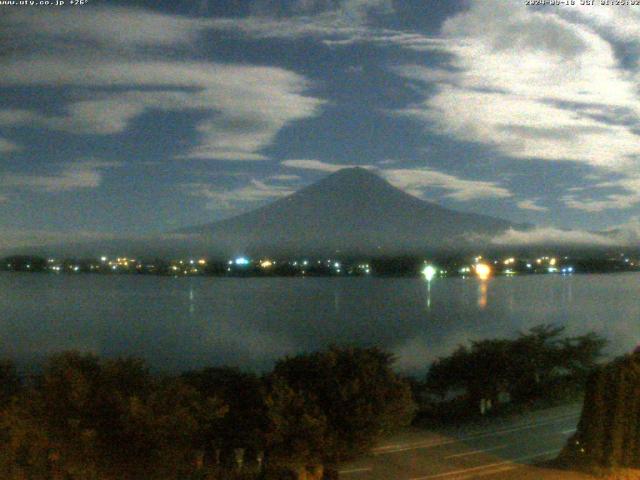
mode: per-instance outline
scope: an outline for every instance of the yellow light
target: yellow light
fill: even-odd
[[[205,259],[200,259],[198,262],[199,265],[206,265],[206,263],[207,263]]]
[[[551,258],[549,261],[549,263],[551,266],[555,266],[556,264],[556,260],[555,258]]]
[[[260,266],[263,268],[270,268],[273,264],[274,263],[269,260],[263,260],[262,262],[261,260]]]
[[[491,273],[491,267],[488,265],[483,263],[479,263],[475,265],[476,276],[477,275],[479,279],[484,280],[488,279],[490,277]]]

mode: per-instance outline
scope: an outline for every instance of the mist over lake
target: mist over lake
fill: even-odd
[[[146,359],[155,371],[175,372],[207,366],[228,365],[258,371],[267,370],[282,356],[320,349],[331,344],[367,346],[377,345],[396,353],[396,368],[403,373],[423,374],[435,357],[449,353],[459,344],[471,340],[508,336],[542,323],[565,325],[570,336],[593,330],[610,339],[609,354],[632,350],[640,339],[640,274],[574,275],[537,275],[493,278],[484,283],[474,278],[435,279],[429,287],[425,279],[387,278],[238,278],[72,275],[18,274],[0,273],[0,356],[11,357],[27,370],[48,354],[71,348],[107,356],[137,356]]]

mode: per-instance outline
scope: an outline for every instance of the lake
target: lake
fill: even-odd
[[[74,275],[0,273],[0,356],[11,357],[24,368],[36,364],[47,354],[71,348],[107,356],[132,355],[145,358],[154,370],[171,372],[224,364],[259,371],[268,369],[281,356],[319,349],[331,344],[378,345],[397,355],[396,369],[406,373],[424,373],[433,359],[451,352],[458,344],[473,340],[511,335],[542,323],[564,324],[571,335],[594,330],[610,339],[609,353],[616,354],[633,349],[640,340],[640,273],[593,275],[537,275],[493,278],[484,283],[474,278],[435,279],[429,286],[424,279],[388,278],[240,278]]]

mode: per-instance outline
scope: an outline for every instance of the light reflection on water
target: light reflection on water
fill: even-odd
[[[486,280],[478,280],[478,309],[484,310],[487,306],[487,301],[488,281]]]
[[[0,274],[0,355],[13,357],[23,362],[36,361],[48,353],[72,348],[108,355],[133,355],[145,357],[155,369],[175,371],[211,365],[227,364],[258,370],[268,369],[281,356],[325,347],[334,344],[379,345],[396,353],[398,370],[423,373],[434,358],[451,352],[459,343],[497,336],[509,336],[543,322],[566,325],[570,335],[594,330],[610,338],[613,354],[633,349],[640,338],[640,274],[496,277],[482,282],[474,278],[435,279],[429,284],[423,279],[336,278],[177,278],[130,276],[63,276],[28,274]]]

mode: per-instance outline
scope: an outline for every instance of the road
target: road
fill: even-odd
[[[535,412],[506,419],[492,420],[487,419],[480,423],[456,429],[429,431],[414,429],[402,433],[384,442],[365,457],[340,467],[340,479],[359,480],[459,480],[476,478],[491,479],[524,478],[524,472],[531,469],[530,464],[553,458],[557,455],[575,429],[579,418],[580,404],[574,404]],[[537,474],[531,478],[569,478],[569,473],[554,476]]]

